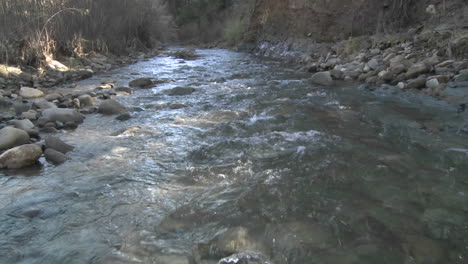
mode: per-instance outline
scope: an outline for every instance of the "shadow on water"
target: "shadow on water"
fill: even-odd
[[[199,50],[200,59],[182,62],[171,57],[159,57],[115,70],[105,76],[116,80],[118,86],[125,86],[137,73],[165,81],[152,89],[138,90],[130,96],[116,98],[123,104],[145,110],[132,112],[133,119],[123,122],[98,115],[88,115],[84,124],[75,131],[60,135],[63,139],[76,147],[70,154],[71,160],[58,167],[48,166],[21,172],[2,171],[0,183],[0,263],[213,263],[232,254],[251,252],[237,257],[250,256],[253,263],[376,263],[466,263],[468,256],[468,146],[467,135],[456,132],[466,123],[467,116],[456,114],[453,107],[429,98],[383,91],[365,93],[345,84],[330,88],[317,87],[309,82],[306,75],[287,68],[278,61],[266,61],[245,54],[219,50]],[[193,95],[169,96],[164,90],[186,86],[195,88]],[[78,83],[78,89],[87,90],[97,85],[103,75]]]

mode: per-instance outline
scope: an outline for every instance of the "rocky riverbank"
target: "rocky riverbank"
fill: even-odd
[[[468,101],[468,37],[466,32],[449,33],[441,31],[425,31],[420,27],[401,34],[353,38],[335,43],[327,43],[317,44],[306,40],[277,43],[263,42],[254,50],[258,54],[264,56],[285,58],[289,61],[298,64],[300,69],[312,73],[311,80],[320,85],[330,86],[336,81],[358,82],[365,85],[360,86],[372,91],[379,87],[396,87],[403,92],[408,91],[430,95],[460,106],[463,111]]]
[[[58,165],[68,160],[67,152],[72,151],[74,147],[67,144],[55,135],[67,130],[74,130],[83,122],[87,114],[98,113],[105,115],[116,115],[117,120],[127,120],[131,118],[128,109],[113,99],[115,96],[131,94],[135,88],[150,88],[156,84],[151,78],[139,78],[130,82],[128,87],[114,87],[114,80],[105,79],[98,83],[93,91],[76,91],[72,89],[77,85],[73,82],[88,78],[97,73],[104,72],[118,66],[132,63],[145,58],[156,56],[160,51],[155,51],[147,54],[140,53],[122,58],[93,54],[86,58],[75,59],[67,58],[65,64],[54,60],[48,60],[46,69],[21,68],[4,65],[0,65],[0,110],[0,169],[17,169],[29,167],[36,164],[43,155],[49,164]],[[61,84],[67,88],[65,93],[57,92],[52,87]],[[80,64],[76,64],[75,60],[79,60]]]

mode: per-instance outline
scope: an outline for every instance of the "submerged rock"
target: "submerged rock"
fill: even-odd
[[[133,88],[149,88],[153,86],[153,81],[150,79],[152,78],[142,77],[144,78],[139,78],[134,80],[129,83],[129,86]]]
[[[0,168],[15,169],[24,168],[35,164],[42,154],[42,149],[40,146],[33,144],[29,144],[13,148],[0,155]]]
[[[11,148],[25,144],[29,142],[30,138],[27,132],[21,129],[10,127],[6,127],[0,130],[0,151],[2,150],[6,150]]]
[[[195,89],[191,87],[174,87],[176,88],[169,89],[166,93],[171,96],[175,96],[188,95],[193,93],[194,91],[195,93]]]
[[[66,156],[66,155],[60,152],[50,148],[48,149],[46,149],[44,153],[45,157],[48,162],[53,164],[55,165],[59,165],[70,159]]]

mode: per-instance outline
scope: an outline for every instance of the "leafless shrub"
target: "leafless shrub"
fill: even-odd
[[[157,42],[166,41],[174,37],[175,33],[172,18],[168,13],[162,0],[23,0],[0,0],[0,62],[15,63],[37,64],[46,56],[57,54],[72,55],[81,55],[92,50],[102,52],[124,53],[131,49],[152,49]]]

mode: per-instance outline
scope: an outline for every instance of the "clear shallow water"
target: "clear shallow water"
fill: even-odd
[[[88,115],[84,124],[75,131],[60,136],[77,149],[69,154],[72,160],[58,167],[48,166],[32,171],[3,171],[0,177],[0,263],[190,263],[211,263],[238,251],[251,251],[261,253],[274,263],[468,263],[468,154],[468,135],[459,131],[466,123],[467,115],[456,115],[456,108],[426,97],[396,94],[388,89],[371,94],[360,91],[350,84],[327,88],[315,86],[307,80],[308,75],[296,72],[278,61],[266,61],[244,54],[221,50],[199,50],[200,59],[186,62],[169,57],[159,57],[115,70],[109,74],[81,82],[76,89],[85,90],[96,87],[101,79],[113,78],[120,86],[139,76],[149,76],[168,81],[150,90],[137,90],[133,95],[117,98],[120,102],[136,109],[131,120],[122,122],[98,115]],[[169,97],[163,91],[177,86],[191,86],[198,90],[192,95]],[[421,128],[433,121],[444,128],[443,132],[431,133]],[[135,131],[114,136],[116,131],[139,125]],[[184,104],[183,108],[171,110],[170,104]]]

